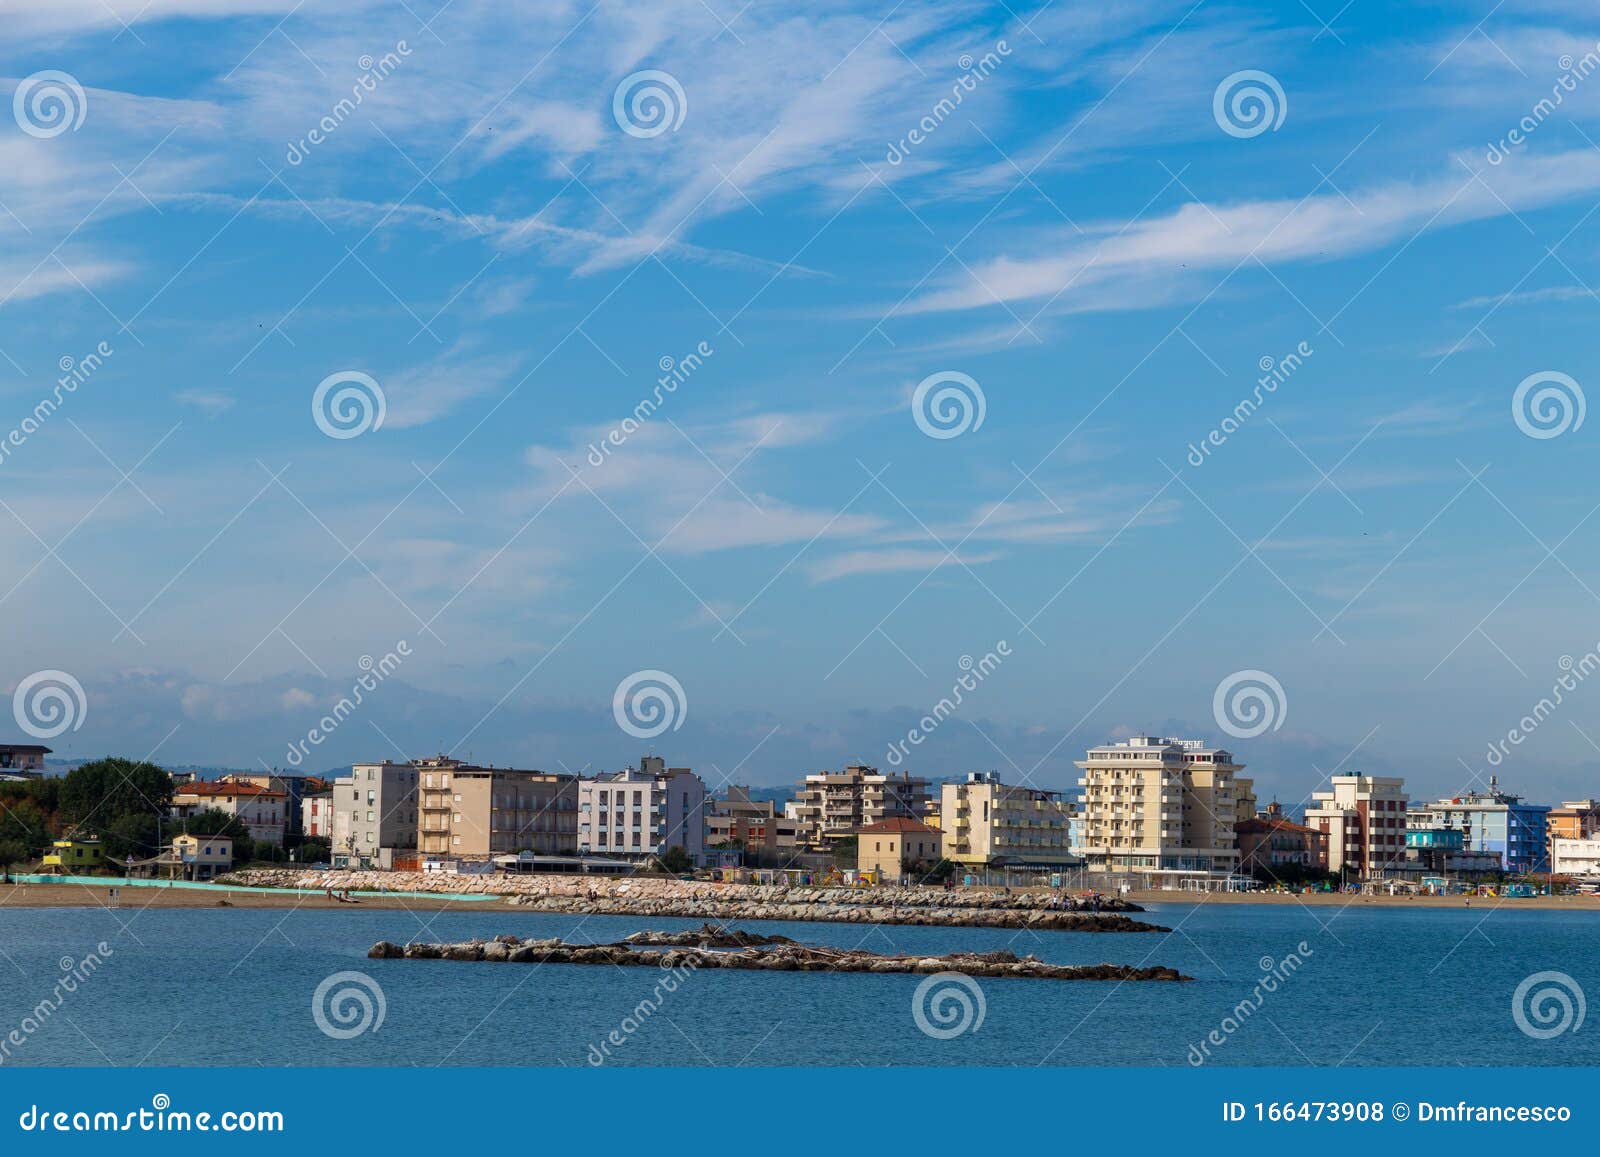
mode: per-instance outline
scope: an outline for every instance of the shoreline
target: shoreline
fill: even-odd
[[[112,910],[173,909],[218,909],[399,910],[550,914],[583,914],[554,911],[510,894],[466,900],[447,895],[365,893],[352,903],[330,900],[321,892],[253,891],[220,887],[210,889],[133,886],[109,879],[104,884],[42,883],[0,885],[0,909],[111,908],[109,889],[121,888],[120,903]],[[1564,895],[1517,898],[1478,897],[1452,896],[1373,896],[1341,894],[1203,893],[1136,891],[1125,898],[1140,905],[1191,906],[1203,904],[1329,907],[1513,910],[1600,912],[1600,895]],[[736,917],[734,921],[763,920],[811,922],[798,913],[758,917]],[[637,918],[672,917],[672,913],[595,913]],[[692,913],[673,918],[699,919]]]
[[[1600,896],[1575,894],[1516,898],[1454,895],[1448,896],[1417,896],[1357,895],[1338,893],[1289,894],[1277,893],[1191,893],[1172,891],[1134,891],[1125,898],[1142,905],[1171,905],[1228,904],[1333,907],[1371,907],[1492,910],[1504,907],[1537,910],[1600,912]]]

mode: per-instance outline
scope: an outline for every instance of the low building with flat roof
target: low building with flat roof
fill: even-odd
[[[91,836],[82,838],[65,838],[53,840],[50,851],[43,856],[43,866],[47,874],[70,875],[96,870],[104,864],[104,856],[99,838]]]

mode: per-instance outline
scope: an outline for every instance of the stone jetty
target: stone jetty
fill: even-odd
[[[1136,967],[1104,963],[1093,965],[1059,965],[1004,950],[980,953],[960,952],[934,956],[888,955],[859,950],[805,946],[790,942],[725,951],[697,948],[640,948],[641,941],[597,945],[568,943],[558,939],[524,939],[508,935],[485,941],[398,944],[381,940],[368,951],[369,958],[509,963],[649,966],[667,970],[715,969],[935,974],[952,972],[974,977],[1068,980],[1180,981],[1192,979],[1168,967]]]
[[[1143,909],[1117,900],[1100,901],[1097,909],[1062,907],[1058,895],[1048,892],[884,886],[865,888],[732,884],[643,877],[603,877],[544,874],[483,876],[419,873],[261,869],[233,873],[218,882],[258,887],[365,892],[489,895],[534,911],[566,914],[688,918],[721,923],[760,920],[1105,932],[1166,932],[1170,929],[1128,918],[1124,913]]]

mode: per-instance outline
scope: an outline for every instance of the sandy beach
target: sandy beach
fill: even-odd
[[[454,910],[488,912],[529,912],[530,908],[508,902],[508,896],[466,901],[446,896],[362,894],[356,902],[346,903],[315,894],[125,886],[120,887],[120,908],[213,909],[224,907],[263,909],[399,909],[419,911]],[[1461,909],[1469,906],[1467,896],[1378,896],[1320,893],[1293,895],[1277,893],[1190,893],[1171,891],[1137,891],[1126,898],[1141,905],[1232,904],[1333,907],[1375,907]],[[76,884],[26,884],[0,885],[0,908],[110,907],[110,881],[105,886]],[[1600,912],[1600,896],[1559,895],[1522,898],[1470,897],[1470,907]]]
[[[414,911],[458,910],[507,912],[520,910],[503,899],[464,901],[446,897],[419,895],[398,896],[364,895],[352,903],[331,900],[322,894],[268,893],[233,890],[227,892],[193,889],[121,886],[119,906],[123,911],[150,908],[179,909],[215,909],[224,907],[262,909],[402,909]],[[111,907],[110,885],[52,884],[0,885],[0,908]]]

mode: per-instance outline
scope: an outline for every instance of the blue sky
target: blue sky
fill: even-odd
[[[720,780],[778,783],[853,759],[878,763],[985,653],[1010,651],[904,761],[924,775],[993,767],[1018,780],[1068,787],[1084,747],[1138,729],[1228,741],[1271,793],[1297,804],[1332,769],[1404,773],[1418,795],[1455,791],[1490,774],[1539,799],[1593,792],[1600,755],[1600,688],[1579,684],[1493,767],[1485,756],[1600,639],[1591,423],[1517,421],[1512,398],[1532,374],[1574,407],[1595,376],[1600,188],[1600,22],[1585,4],[1380,6],[1172,4],[543,4],[511,22],[490,2],[11,0],[0,58],[0,140],[0,430],[19,430],[71,360],[111,351],[0,459],[0,587],[6,687],[61,670],[84,687],[79,726],[49,740],[58,752],[277,766],[376,658],[411,652],[304,760],[309,768],[445,748],[486,761],[578,770],[619,767],[649,745]],[[672,730],[646,742],[618,726],[613,693],[637,670],[667,671],[684,690]],[[1263,735],[1230,739],[1212,707],[1217,687],[1237,671],[1266,671],[1283,690]],[[382,392],[383,424],[335,439],[313,417],[318,383],[355,372]],[[983,402],[982,424],[934,438],[916,420],[917,385],[932,376]],[[1266,94],[1268,125],[1229,103],[1229,80]],[[590,448],[657,397],[660,404],[594,463]]]

